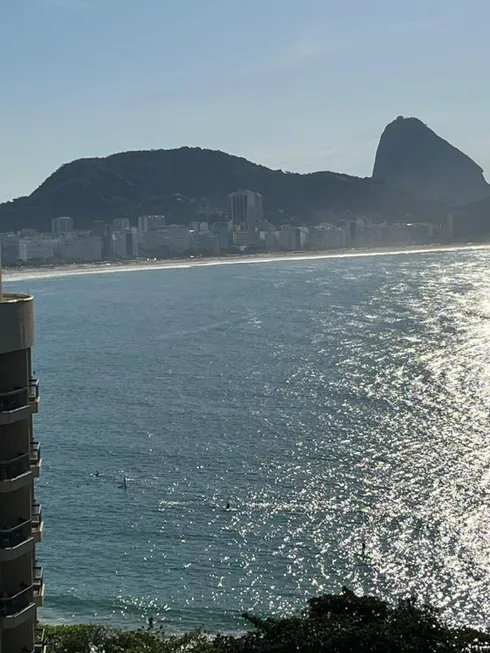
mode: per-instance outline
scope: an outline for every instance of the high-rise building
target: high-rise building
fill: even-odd
[[[230,226],[228,222],[217,222],[213,224],[213,231],[218,235],[219,249],[225,251],[229,250],[232,240],[232,232]]]
[[[138,239],[138,232],[137,228],[133,227],[130,231],[126,232],[126,248],[127,254],[130,258],[134,258],[138,257],[139,253],[138,244],[139,244]]]
[[[230,216],[235,226],[244,225],[248,228],[251,226],[255,227],[257,223],[263,221],[263,208],[262,195],[258,193],[248,190],[240,190],[233,193],[229,194],[229,206]]]
[[[123,231],[113,231],[112,236],[112,257],[116,259],[125,259],[128,257],[127,242],[127,235],[131,235],[131,232]]]
[[[41,465],[40,445],[35,441],[33,431],[33,414],[37,413],[39,406],[39,386],[32,369],[31,350],[34,343],[33,296],[23,294],[2,292],[0,260],[0,616],[0,653],[40,652],[44,650],[42,631],[37,626],[37,608],[42,605],[44,593],[43,572],[36,562],[36,543],[40,542],[43,530],[42,510],[35,500],[34,479],[39,476]]]
[[[145,233],[151,231],[156,231],[166,226],[166,219],[164,215],[143,215],[138,217],[138,230]]]
[[[52,233],[55,234],[65,233],[73,231],[74,227],[73,219],[71,217],[64,216],[60,217],[52,218],[51,225],[52,229]]]
[[[113,250],[113,230],[111,225],[108,224],[104,225],[103,233],[102,256],[103,260],[108,260],[112,259],[114,251]]]
[[[263,208],[262,195],[253,191],[247,190],[240,190],[233,193],[229,194],[229,210],[235,231],[248,231],[248,243],[255,243],[257,239],[257,224],[263,221]]]

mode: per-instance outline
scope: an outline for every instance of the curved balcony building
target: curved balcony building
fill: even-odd
[[[31,351],[34,341],[33,296],[22,294],[2,293],[0,270],[0,653],[40,653],[44,647],[42,634],[37,625],[37,608],[43,604],[44,588],[42,569],[36,563],[36,545],[42,538],[43,526],[41,509],[35,498],[34,481],[39,475],[41,467],[41,449],[34,437],[32,416],[38,412],[40,398],[38,381],[34,378],[31,359]]]

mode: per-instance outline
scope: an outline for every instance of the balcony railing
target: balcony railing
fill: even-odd
[[[42,520],[42,508],[40,504],[36,503],[35,503],[33,504],[32,505],[32,520],[33,526],[40,523]]]
[[[4,527],[0,528],[0,549],[4,549],[13,548],[23,543],[31,537],[31,520],[23,520],[16,525],[9,527]]]
[[[39,465],[41,461],[41,447],[39,442],[32,441],[31,444],[30,461],[30,465],[33,466]]]
[[[33,504],[32,509],[32,532],[35,538],[35,541],[39,541],[42,535],[42,507],[38,504]]]
[[[8,392],[0,393],[0,412],[9,412],[23,408],[36,401],[39,399],[39,381],[33,378],[29,380],[29,384],[27,388],[18,388]]]
[[[40,393],[39,384],[39,380],[32,377],[29,381],[29,401],[33,402],[39,400]]]
[[[35,630],[35,647],[34,649],[35,653],[41,653],[44,651],[45,643],[45,636],[44,629],[40,627],[36,627]]]
[[[28,388],[21,388],[0,394],[0,412],[9,412],[27,406],[29,402],[29,393]]]
[[[0,597],[0,617],[12,616],[27,608],[33,601],[33,585],[20,589],[16,594],[12,595],[5,594]]]
[[[43,568],[39,566],[35,566],[33,574],[33,590],[34,600],[40,600],[42,603],[43,595]]]
[[[11,480],[29,471],[30,467],[30,458],[29,454],[18,454],[16,457],[7,461],[0,461],[0,481]]]

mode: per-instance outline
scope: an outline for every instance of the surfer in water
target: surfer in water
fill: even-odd
[[[229,502],[228,502],[225,509],[228,511],[231,510],[231,506]]]
[[[127,490],[128,484],[127,486],[127,481],[126,477],[123,477],[123,483],[122,485],[123,489]]]

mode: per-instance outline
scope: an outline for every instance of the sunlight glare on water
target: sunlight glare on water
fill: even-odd
[[[35,366],[42,383],[42,411],[36,419],[36,434],[42,440],[44,465],[38,489],[43,503],[46,535],[38,554],[45,568],[47,591],[43,619],[141,625],[150,613],[175,632],[204,624],[210,631],[240,629],[243,610],[278,615],[304,606],[306,598],[344,586],[390,598],[415,594],[440,606],[451,620],[486,626],[490,616],[489,512],[490,508],[490,252],[484,250],[195,268],[29,280],[29,289],[36,294],[37,341]],[[128,491],[119,488],[123,476],[128,478]]]

